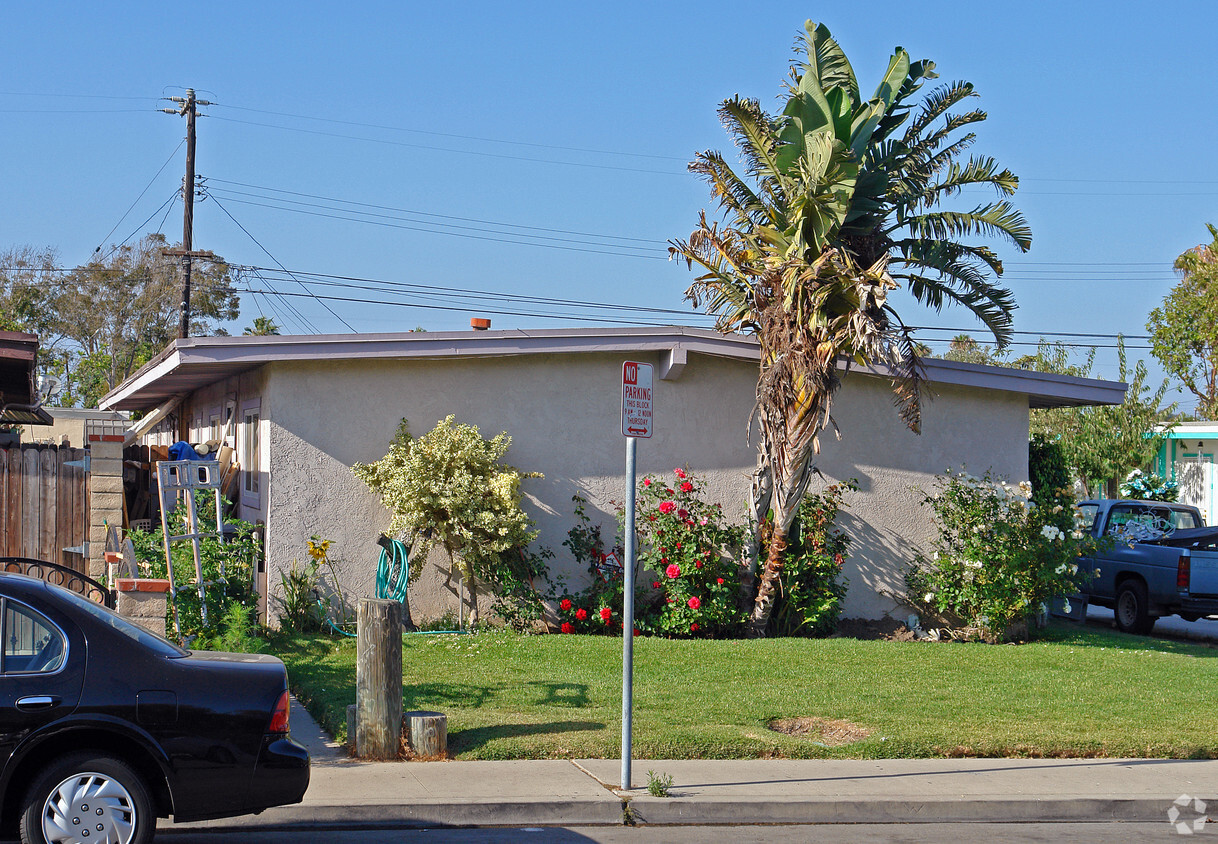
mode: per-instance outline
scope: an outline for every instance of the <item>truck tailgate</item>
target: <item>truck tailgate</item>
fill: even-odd
[[[1191,556],[1191,572],[1189,588],[1190,594],[1196,596],[1218,596],[1218,553],[1207,551],[1193,550]]]

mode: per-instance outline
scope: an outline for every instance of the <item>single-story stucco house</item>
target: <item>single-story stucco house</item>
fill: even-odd
[[[1207,524],[1214,524],[1215,486],[1217,480],[1213,455],[1218,448],[1218,422],[1212,421],[1179,422],[1163,435],[1165,438],[1153,463],[1153,471],[1159,476],[1179,484],[1179,501],[1199,507]]]
[[[451,413],[489,437],[504,431],[514,438],[507,460],[521,470],[541,472],[545,478],[525,480],[526,506],[541,532],[537,541],[554,551],[551,571],[565,572],[576,587],[581,574],[562,543],[573,523],[573,494],[589,499],[589,515],[613,536],[616,504],[624,500],[624,441],[621,424],[621,373],[626,359],[654,364],[654,437],[638,443],[639,474],[688,467],[705,481],[711,498],[742,519],[756,452],[746,433],[754,401],[759,355],[755,339],[688,327],[639,327],[337,335],[208,337],[178,340],[102,400],[102,408],[147,412],[178,399],[174,413],[149,435],[161,442],[214,439],[235,418],[234,445],[243,470],[239,515],[265,525],[268,574],[261,589],[274,592],[293,558],[304,560],[309,536],[329,537],[349,594],[372,595],[378,552],[375,541],[391,518],[380,502],[351,472],[352,464],[382,458],[402,417],[417,436]],[[1027,478],[1029,408],[1120,403],[1126,386],[1119,383],[930,359],[924,362],[931,389],[921,435],[911,433],[899,422],[884,371],[854,369],[847,374],[833,412],[843,439],[825,434],[818,466],[828,479],[859,479],[841,523],[854,538],[845,615],[876,618],[900,609],[890,594],[903,588],[901,572],[916,547],[934,535],[928,511],[918,504],[936,475],[951,467],[993,471],[1016,481]],[[416,621],[456,610],[456,598],[434,556],[409,597]]]

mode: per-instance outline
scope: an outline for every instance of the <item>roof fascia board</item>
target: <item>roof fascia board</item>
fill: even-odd
[[[153,383],[162,377],[171,373],[181,365],[178,351],[171,346],[159,361],[155,360],[148,366],[143,368],[133,376],[99,401],[99,409],[106,410],[112,409],[117,404],[138,392],[143,387]]]

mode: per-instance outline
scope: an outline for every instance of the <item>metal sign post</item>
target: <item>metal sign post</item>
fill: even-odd
[[[652,434],[652,365],[627,361],[623,364],[622,397],[622,429],[626,439],[626,490],[623,573],[623,652],[621,789],[631,788],[634,602],[636,555],[635,511],[636,495],[636,447],[638,438],[650,438]]]

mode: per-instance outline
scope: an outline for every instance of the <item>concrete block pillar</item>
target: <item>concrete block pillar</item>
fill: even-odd
[[[168,579],[151,579],[119,578],[116,583],[117,599],[117,611],[126,618],[161,636],[166,636],[167,597],[170,586]]]
[[[123,527],[123,435],[89,433],[88,437],[90,454],[89,495],[88,576],[100,582],[106,578],[105,546],[107,525]]]

